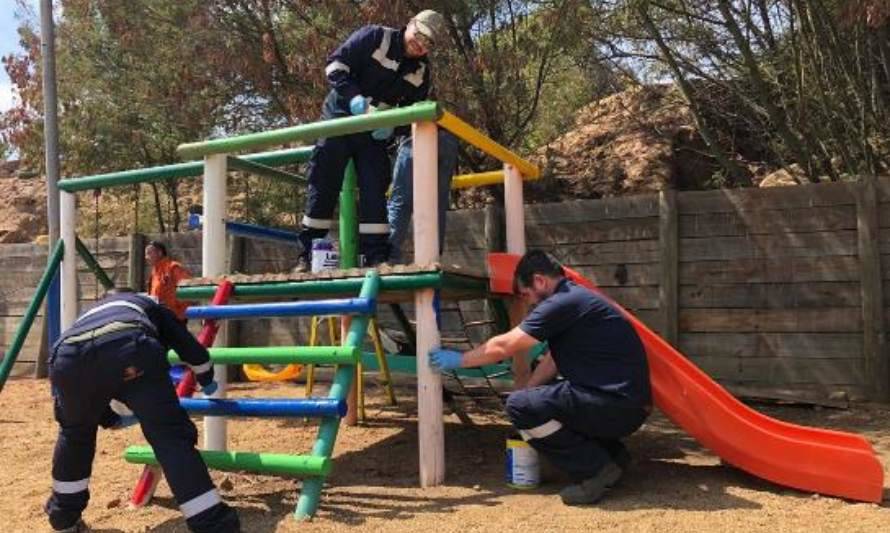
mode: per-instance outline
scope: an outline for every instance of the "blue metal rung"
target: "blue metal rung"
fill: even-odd
[[[335,315],[369,315],[375,312],[376,301],[372,298],[352,298],[348,299],[335,299],[300,302],[291,302],[256,304],[246,304],[211,306],[198,306],[187,308],[186,317],[192,319],[228,319],[270,317],[296,316]]]
[[[345,400],[328,399],[324,398],[310,399],[219,399],[193,398],[180,398],[180,404],[187,412],[211,416],[262,417],[343,417],[347,411],[347,405]]]

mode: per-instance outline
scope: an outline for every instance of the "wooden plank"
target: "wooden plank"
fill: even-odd
[[[724,381],[722,385],[728,389],[733,395],[745,401],[757,401],[770,400],[785,403],[808,404],[839,408],[848,408],[851,402],[857,402],[867,400],[867,395],[864,387],[853,385],[837,385],[797,384],[781,386],[754,383],[738,384]]]
[[[829,256],[824,258],[814,257],[795,257],[783,259],[760,258],[725,261],[701,261],[692,263],[680,262],[680,285],[704,284],[761,283],[796,283],[820,281],[858,281],[860,274],[859,261],[857,257],[847,256]]]
[[[660,305],[659,296],[659,287],[654,285],[648,286],[607,287],[603,290],[608,296],[629,310],[658,310]]]
[[[857,255],[857,231],[844,230],[834,232],[794,233],[775,235],[766,234],[729,237],[685,238],[680,239],[680,257],[683,262],[714,260],[757,258],[851,256]]]
[[[672,345],[676,345],[678,338],[679,282],[678,284],[679,248],[678,215],[676,197],[676,191],[670,190],[662,190],[659,194],[659,206],[660,210],[659,223],[660,268],[659,299],[660,320],[664,339]]]
[[[533,225],[527,227],[528,246],[533,247],[544,247],[567,244],[656,239],[658,238],[658,217],[653,217],[620,220],[606,220],[591,222],[542,225],[544,226]]]
[[[890,177],[879,177],[876,181],[877,196],[880,202],[886,202],[890,203]]]
[[[757,189],[727,189],[683,192],[678,195],[679,211],[685,214],[727,212],[748,212],[768,210],[804,208],[823,206],[850,205],[855,203],[852,192],[847,183],[828,183],[801,187],[780,187]]]
[[[573,245],[564,245],[552,248],[548,250],[558,259],[565,264],[574,265],[598,265],[621,264],[633,264],[659,262],[660,258],[659,244],[657,240],[645,240],[641,241],[623,241],[596,243],[588,243]]]
[[[870,379],[875,401],[887,402],[890,398],[890,364],[888,364],[884,341],[883,290],[881,275],[881,258],[877,243],[879,233],[875,182],[871,179],[866,179],[855,186],[857,205],[858,244],[861,273],[861,308],[863,327],[863,345],[864,367]]]
[[[808,283],[761,283],[718,285],[704,283],[693,285],[681,285],[680,290],[680,307],[685,308],[796,308],[819,307],[854,307],[860,305],[860,290],[858,282],[810,282]]]
[[[146,279],[145,276],[145,267],[144,252],[146,240],[144,235],[137,233],[129,236],[128,253],[128,286],[133,289],[139,291],[145,290]]]
[[[28,335],[25,340],[20,357],[28,361],[36,361],[36,357],[40,346],[40,334],[42,330],[43,322],[43,317],[38,317],[34,321]],[[0,351],[4,352],[11,345],[18,327],[21,322],[21,317],[17,316],[2,316],[0,319]]]
[[[597,265],[589,266],[566,263],[569,267],[574,269],[607,291],[612,287],[657,286],[660,280],[660,267],[659,263],[637,264]]]
[[[685,309],[680,311],[680,330],[686,332],[857,332],[862,332],[862,318],[859,308],[829,308],[811,309]]]
[[[838,206],[824,206],[795,209],[751,211],[736,211],[709,213],[685,214],[680,216],[680,236],[687,237],[739,236],[753,234],[775,234],[849,230],[856,230],[856,214],[854,205],[840,205]]]
[[[526,227],[544,225],[626,219],[654,217],[658,216],[658,196],[650,194],[611,198],[603,200],[582,200],[563,202],[556,204],[535,204],[526,206]]]
[[[737,383],[755,383],[773,385],[817,384],[822,385],[863,385],[867,379],[862,359],[806,359],[761,357],[747,358],[701,357],[691,359],[695,364],[712,377]]]
[[[862,353],[862,336],[857,333],[698,333],[683,332],[680,336],[679,345],[682,353],[690,357],[788,357],[806,359],[831,358],[860,358]]]
[[[879,227],[883,230],[890,228],[890,201],[886,201],[880,204],[878,209],[879,215]]]
[[[10,272],[34,272],[41,273],[46,267],[47,258],[44,250],[43,255],[34,255],[30,256],[22,255],[13,255],[0,257],[0,271],[5,273]]]
[[[664,331],[664,326],[662,316],[658,310],[645,309],[631,311],[633,315],[651,329],[663,337]]]

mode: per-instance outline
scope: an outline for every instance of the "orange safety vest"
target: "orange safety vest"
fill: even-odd
[[[184,320],[187,303],[179,301],[175,295],[178,283],[183,280],[191,277],[191,273],[178,262],[172,260],[168,257],[164,257],[155,264],[152,270],[149,285],[148,293],[157,298],[160,303],[173,311],[180,320]]]

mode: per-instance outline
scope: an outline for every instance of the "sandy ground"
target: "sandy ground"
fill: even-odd
[[[336,451],[335,469],[314,522],[301,524],[292,519],[300,481],[272,477],[214,472],[225,499],[238,508],[245,532],[320,532],[344,530],[470,532],[478,531],[753,532],[890,532],[890,501],[880,505],[847,502],[781,488],[724,465],[660,416],[655,416],[628,443],[636,461],[624,479],[599,505],[582,508],[564,507],[556,494],[562,485],[557,476],[534,493],[510,490],[503,483],[503,444],[509,428],[498,412],[480,407],[470,410],[476,426],[463,426],[453,414],[446,418],[447,480],[445,486],[424,490],[417,489],[416,407],[409,389],[400,390],[401,406],[385,407],[377,390],[371,388],[366,426],[341,429]],[[50,465],[56,430],[46,381],[12,380],[0,395],[0,515],[2,532],[49,531],[41,508],[50,488]],[[138,428],[115,432],[101,431],[91,486],[92,501],[84,516],[94,531],[107,533],[144,531],[179,532],[187,531],[166,485],[161,483],[153,506],[129,511],[125,502],[142,467],[125,463],[121,457],[126,445],[143,442]],[[834,410],[799,407],[757,406],[782,420],[859,432],[873,443],[885,465],[890,465],[890,411],[873,409]],[[231,450],[307,453],[315,436],[315,426],[301,421],[234,421],[229,427]],[[241,384],[236,395],[273,397],[302,394],[295,386]]]

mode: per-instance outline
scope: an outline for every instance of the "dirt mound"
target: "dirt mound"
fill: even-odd
[[[46,190],[45,180],[41,177],[34,177],[24,178],[14,176],[14,165],[5,162],[0,169],[0,243],[8,243],[31,242],[39,236],[47,233]]]
[[[593,198],[653,192],[669,187],[685,190],[707,189],[726,185],[720,177],[720,168],[708,154],[688,106],[675,88],[669,85],[655,85],[632,88],[591,103],[576,112],[574,127],[538,151],[535,158],[542,169],[545,178],[531,186],[528,197],[533,201],[558,201],[570,198]],[[760,171],[747,162],[751,157],[747,154],[739,154],[736,159],[753,173]]]

